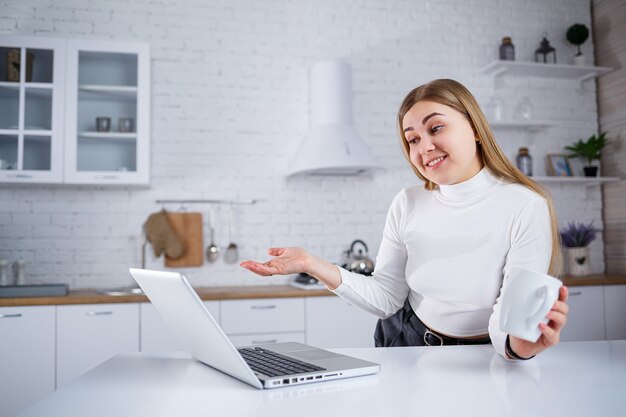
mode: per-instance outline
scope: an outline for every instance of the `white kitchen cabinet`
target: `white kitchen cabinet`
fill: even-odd
[[[55,390],[55,306],[29,306],[27,307],[0,307],[0,417],[13,415],[28,405]]]
[[[319,347],[330,348],[374,347],[374,330],[379,318],[351,304],[338,297],[310,297],[305,300],[306,310],[307,343]]]
[[[603,286],[577,286],[575,287],[569,287],[569,299],[568,297],[569,312],[567,322],[561,333],[561,341],[578,341],[605,340],[604,305]]]
[[[67,41],[67,79],[65,113],[66,138],[65,161],[65,183],[116,184],[149,184],[150,55],[149,44],[129,42],[111,42],[72,39]],[[109,118],[108,128],[97,126],[96,118]],[[121,119],[131,119],[130,125],[124,127]]]
[[[63,111],[65,44],[64,39],[0,36],[0,182],[27,183],[58,183],[62,181],[63,171]]]
[[[57,307],[57,388],[61,387],[68,382],[84,373],[118,353],[139,352],[139,304],[113,304],[67,305]]]
[[[259,298],[248,300],[226,300],[220,302],[220,308],[222,324],[225,333],[232,337],[236,335],[249,337],[249,339],[238,338],[236,345],[246,344],[246,340],[256,340],[263,341],[276,339],[276,334],[283,333],[304,333],[304,298]]]
[[[150,303],[140,303],[140,330],[141,334],[140,339],[140,350],[143,352],[154,352],[176,350],[185,350],[175,334],[161,317],[154,306]],[[220,316],[219,301],[204,301],[205,305],[216,320],[220,323]]]
[[[608,285],[604,287],[605,326],[607,340],[626,340],[626,285]]]

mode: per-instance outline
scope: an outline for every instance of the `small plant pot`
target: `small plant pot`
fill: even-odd
[[[573,64],[577,66],[586,66],[587,64],[586,58],[585,56],[581,54],[582,55],[577,55],[573,57]]]
[[[584,166],[583,169],[585,177],[597,177],[598,171],[598,167],[596,166]]]
[[[582,276],[590,274],[590,270],[589,247],[575,247],[573,248],[567,248],[566,255],[567,253],[567,258],[568,272],[573,276]]]

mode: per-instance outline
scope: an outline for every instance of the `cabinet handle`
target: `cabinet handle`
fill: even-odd
[[[268,305],[264,306],[251,306],[250,308],[254,310],[264,310],[275,309],[276,307],[276,305]]]
[[[21,313],[17,313],[15,314],[0,314],[0,318],[17,318],[22,317],[22,315]]]
[[[30,174],[9,174],[8,176],[9,178],[24,179],[32,179],[34,175]]]
[[[567,295],[572,296],[578,296],[582,294],[582,292],[580,291],[576,291],[574,292],[569,292],[569,294]]]
[[[91,311],[84,313],[88,316],[98,316],[109,315],[113,315],[113,311]]]
[[[117,175],[98,175],[97,174],[96,179],[109,180],[116,180],[120,177]]]
[[[251,344],[265,344],[276,343],[277,341],[277,339],[272,339],[268,340],[253,340],[252,339]]]

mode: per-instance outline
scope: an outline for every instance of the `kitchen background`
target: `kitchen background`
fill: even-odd
[[[590,0],[577,0],[393,1],[155,1],[1,0],[0,34],[149,42],[151,46],[151,178],[149,187],[0,184],[0,259],[25,259],[27,283],[66,283],[75,288],[132,285],[127,267],[140,265],[141,228],[148,215],[161,209],[156,199],[259,199],[255,205],[234,205],[236,225],[232,239],[239,245],[240,259],[266,259],[265,251],[269,246],[298,245],[336,263],[355,237],[366,241],[373,257],[377,251],[388,206],[398,190],[418,183],[401,153],[394,123],[398,104],[409,90],[434,78],[454,78],[464,83],[484,106],[496,96],[505,102],[505,117],[513,119],[515,108],[524,97],[530,98],[536,119],[556,121],[556,126],[532,132],[521,129],[495,129],[495,135],[512,160],[521,146],[529,147],[536,175],[546,175],[544,155],[562,152],[564,146],[598,131],[595,80],[587,81],[578,93],[575,81],[550,78],[502,77],[496,82],[480,70],[496,58],[502,36],[512,36],[518,61],[531,61],[544,31],[556,50],[558,63],[568,63],[577,50],[565,40],[565,32],[573,22],[591,26]],[[359,177],[318,177],[286,178],[287,166],[308,129],[308,70],[316,61],[341,58],[353,68],[353,107],[355,128],[386,171]],[[602,229],[602,198],[599,186],[550,183],[561,226],[572,220],[590,222]],[[286,277],[262,279],[220,258],[218,262],[184,270],[194,285],[257,285],[285,283]],[[229,242],[228,205],[214,207],[218,212],[216,240],[223,250]],[[591,272],[604,272],[602,237],[591,244]],[[208,245],[207,205],[185,205],[187,211],[200,211],[204,217],[204,246]],[[163,260],[154,258],[149,248],[147,267],[162,268]],[[582,45],[583,54],[592,59],[593,39]],[[171,203],[164,208],[175,211],[182,207]]]

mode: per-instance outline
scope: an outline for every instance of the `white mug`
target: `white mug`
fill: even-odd
[[[538,326],[542,322],[547,324],[549,320],[545,316],[551,309],[558,297],[560,287],[563,285],[561,281],[549,275],[539,272],[514,267],[510,269],[509,275],[504,287],[501,303],[500,322],[500,329],[508,334],[535,343],[542,333]]]

